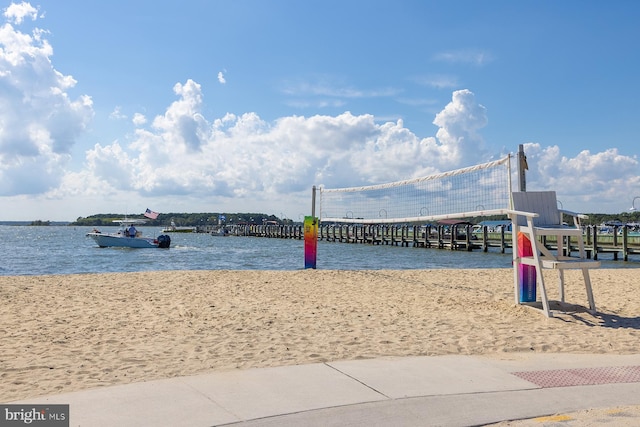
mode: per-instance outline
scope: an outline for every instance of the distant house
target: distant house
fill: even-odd
[[[439,219],[438,224],[451,226],[454,225],[473,225],[472,223],[464,220],[454,219],[443,219],[445,220],[440,220]]]

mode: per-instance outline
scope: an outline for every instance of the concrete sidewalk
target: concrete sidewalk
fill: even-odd
[[[202,427],[227,425],[258,426],[471,426],[597,408],[640,404],[640,355],[506,354],[500,358],[480,356],[454,356],[387,358],[220,372],[102,388],[31,399],[14,403],[45,404],[70,404],[70,426],[175,426]]]

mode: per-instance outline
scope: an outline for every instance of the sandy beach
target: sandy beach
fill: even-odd
[[[334,271],[320,270],[279,271],[193,271],[0,277],[0,335],[0,402],[103,386],[225,370],[380,357],[458,354],[509,357],[522,352],[600,353],[637,354],[640,323],[640,294],[636,291],[640,269],[603,269],[591,271],[594,294],[599,313],[595,316],[587,312],[584,286],[577,271],[566,273],[566,300],[575,305],[550,320],[534,309],[514,304],[512,269],[479,269],[475,270]],[[546,272],[550,299],[557,299],[556,280],[552,272]]]

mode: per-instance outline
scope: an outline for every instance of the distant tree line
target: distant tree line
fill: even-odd
[[[588,219],[582,221],[582,225],[598,225],[604,223],[615,222],[619,222],[624,224],[631,223],[640,223],[640,211],[636,210],[636,211],[623,212],[619,214],[588,214]]]
[[[127,217],[145,219],[148,226],[169,226],[172,220],[178,226],[212,226],[217,225],[220,218],[224,218],[223,223],[228,224],[262,224],[269,220],[281,224],[292,224],[303,219],[295,221],[288,218],[280,218],[276,216],[263,213],[160,213],[157,219],[153,220],[140,215],[131,215]],[[610,222],[631,223],[640,223],[640,211],[630,211],[617,214],[588,214],[589,218],[583,221],[583,225],[597,225]],[[101,226],[114,225],[114,221],[124,218],[124,214],[96,214],[86,217],[80,217],[68,225],[79,226]],[[484,217],[467,218],[468,222],[477,223],[486,220],[499,220],[506,219],[506,216],[488,216]],[[49,225],[49,221],[32,221],[30,225]]]
[[[640,210],[636,211],[630,211],[617,214],[586,214],[588,218],[581,221],[582,225],[599,225],[605,223],[620,223],[624,224],[633,223],[640,223]],[[507,220],[508,216],[499,216],[490,216],[469,218],[465,219],[472,223],[476,224],[486,220]],[[569,218],[565,215],[565,221]]]
[[[172,221],[178,226],[212,226],[217,225],[220,219],[225,224],[262,224],[268,221],[274,221],[281,224],[293,224],[293,220],[263,213],[160,213],[156,219],[151,219],[147,218],[142,215],[126,215],[131,219],[138,218],[147,220],[146,225],[166,227],[170,225]],[[122,214],[97,214],[86,217],[79,217],[69,225],[78,226],[101,226],[114,225],[114,221],[120,220],[126,216]]]

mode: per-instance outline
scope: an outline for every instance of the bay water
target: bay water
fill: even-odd
[[[92,227],[56,226],[4,226],[0,227],[0,276],[35,275],[178,270],[296,270],[304,268],[304,247],[303,240],[236,236],[220,237],[202,233],[171,233],[171,249],[159,249],[100,248],[85,234],[91,231]],[[331,270],[429,269],[486,268],[511,268],[511,254],[509,250],[503,254],[495,247],[487,253],[477,250],[471,252],[382,245],[352,244],[318,241],[317,269]],[[640,267],[640,257],[633,257],[628,262],[612,261],[612,256],[601,254],[604,268]],[[159,228],[139,227],[144,236],[153,237],[162,233]],[[116,232],[118,227],[100,227],[103,232]]]

